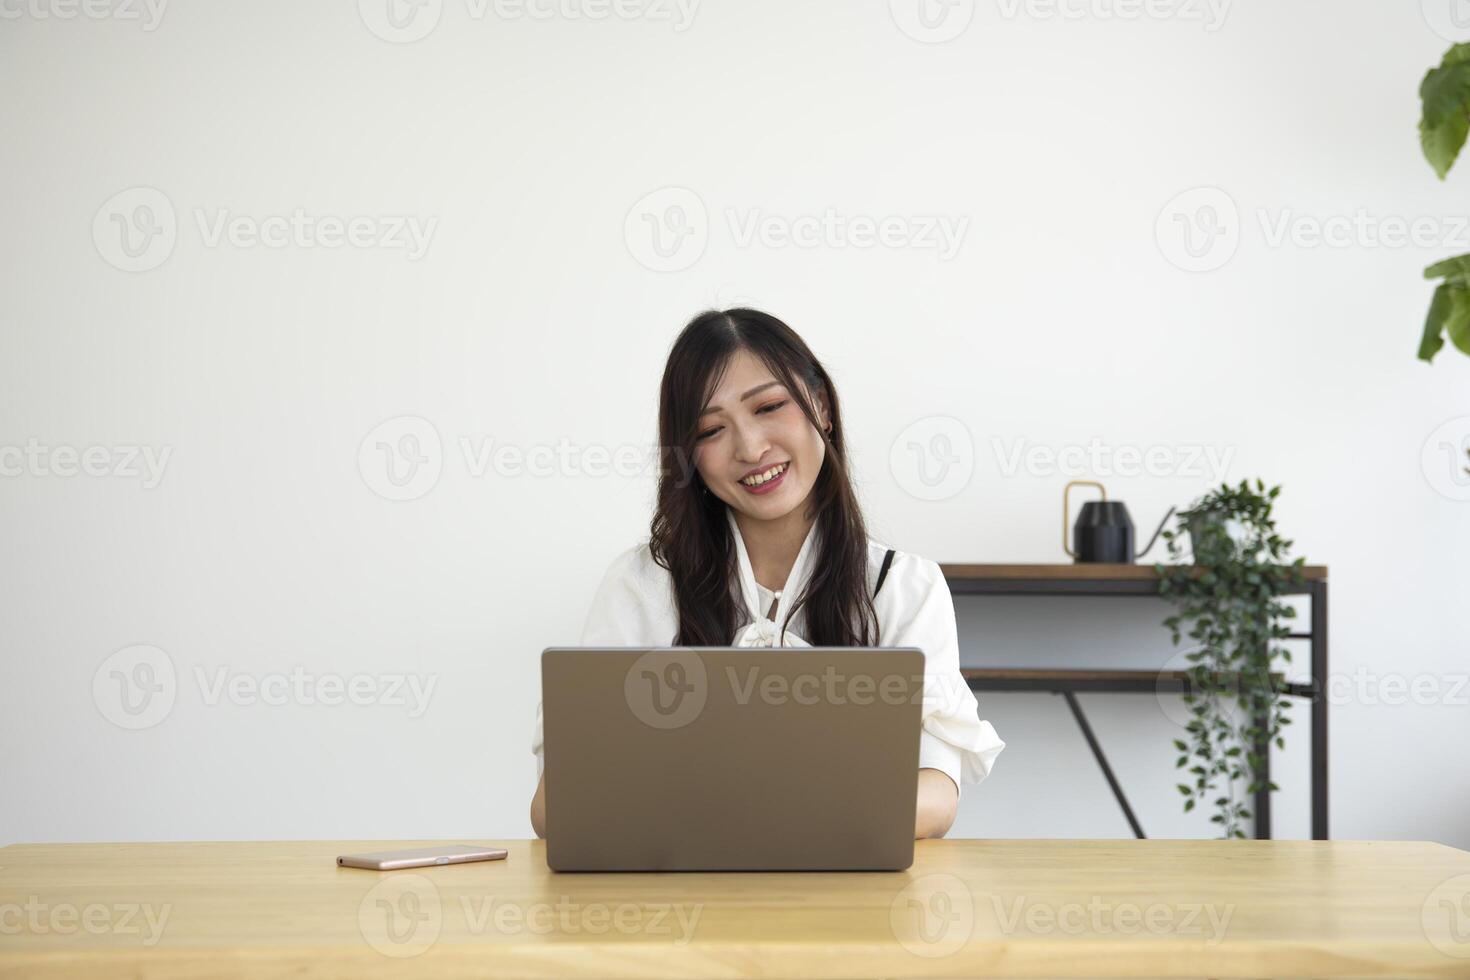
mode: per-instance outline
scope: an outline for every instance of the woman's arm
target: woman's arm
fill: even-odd
[[[943,837],[951,827],[956,816],[958,800],[958,788],[952,779],[941,770],[930,768],[921,768],[918,772],[918,787],[916,811],[915,839]]]
[[[539,839],[545,837],[545,811],[544,774],[539,779],[531,804],[530,818],[533,829]]]

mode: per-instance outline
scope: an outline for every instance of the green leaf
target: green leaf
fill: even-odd
[[[1431,304],[1426,320],[1417,357],[1431,363],[1433,358],[1444,345],[1442,337],[1443,327],[1451,312],[1453,303],[1450,296],[1451,286],[1447,282],[1437,287],[1432,297]]]
[[[1454,345],[1464,353],[1470,354],[1470,290],[1463,288],[1451,288],[1451,312],[1444,325],[1444,331]]]
[[[1470,45],[1461,44],[1450,47],[1439,66],[1428,71],[1420,86],[1422,113],[1420,124],[1421,144],[1426,157],[1442,180],[1454,163],[1470,129],[1470,114],[1466,110],[1470,95]]]
[[[1428,267],[1424,272],[1424,278],[1429,280],[1440,279],[1463,279],[1470,278],[1470,255],[1462,255],[1438,262]]]
[[[1429,362],[1443,345],[1442,333],[1448,336],[1455,346],[1466,353],[1470,353],[1470,287],[1464,279],[1456,277],[1448,280],[1436,289],[1426,322],[1419,353],[1420,358]],[[1470,256],[1464,256],[1430,268],[1438,268],[1462,260],[1470,260]]]

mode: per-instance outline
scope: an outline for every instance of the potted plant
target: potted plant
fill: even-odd
[[[1277,535],[1271,509],[1281,487],[1266,488],[1258,478],[1253,489],[1245,479],[1237,486],[1221,484],[1176,516],[1176,528],[1163,531],[1171,564],[1155,564],[1160,580],[1160,595],[1170,599],[1175,611],[1163,621],[1177,647],[1186,634],[1196,647],[1187,654],[1189,683],[1183,696],[1189,712],[1188,739],[1173,740],[1180,754],[1175,766],[1193,774],[1194,784],[1178,784],[1186,813],[1208,798],[1217,810],[1210,820],[1220,824],[1224,838],[1245,838],[1241,823],[1252,813],[1235,795],[1238,780],[1247,779],[1246,796],[1263,787],[1278,789],[1262,772],[1271,741],[1284,748],[1281,727],[1289,723],[1282,675],[1271,668],[1278,660],[1290,662],[1290,651],[1276,643],[1291,632],[1281,621],[1295,617],[1295,610],[1281,598],[1288,585],[1303,582],[1302,559],[1286,560],[1291,543]],[[1193,557],[1190,564],[1180,563],[1187,534]]]

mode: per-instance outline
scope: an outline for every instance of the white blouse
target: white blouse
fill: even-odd
[[[918,768],[935,768],[949,775],[958,787],[983,781],[1005,744],[989,722],[979,718],[977,701],[960,673],[957,625],[951,594],[937,563],[896,550],[882,587],[874,601],[882,647],[918,647],[925,655],[924,699]],[[670,646],[679,628],[670,573],[655,562],[646,541],[619,554],[610,564],[592,601],[580,641],[581,646]],[[726,508],[737,550],[742,594],[750,622],[737,633],[731,646],[811,646],[803,637],[804,608],[788,619],[787,608],[800,595],[810,572],[809,564],[818,548],[820,533],[815,523],[800,550],[783,589],[774,592],[756,582],[745,544],[733,514]],[[887,548],[869,538],[868,595],[872,595]],[[542,706],[538,701],[532,743],[539,775],[544,771]],[[785,622],[784,644],[780,640],[782,623],[765,616],[777,595],[782,599],[775,618]]]

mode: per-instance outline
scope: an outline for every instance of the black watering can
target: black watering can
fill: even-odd
[[[1153,546],[1175,508],[1171,506],[1146,547],[1134,554],[1134,525],[1123,502],[1107,500],[1104,486],[1094,481],[1075,480],[1067,483],[1064,492],[1064,550],[1078,563],[1116,563],[1131,564]],[[1075,552],[1069,545],[1067,519],[1070,513],[1069,500],[1070,489],[1076,485],[1096,487],[1102,494],[1102,500],[1088,502],[1083,505],[1073,528],[1076,545]]]

